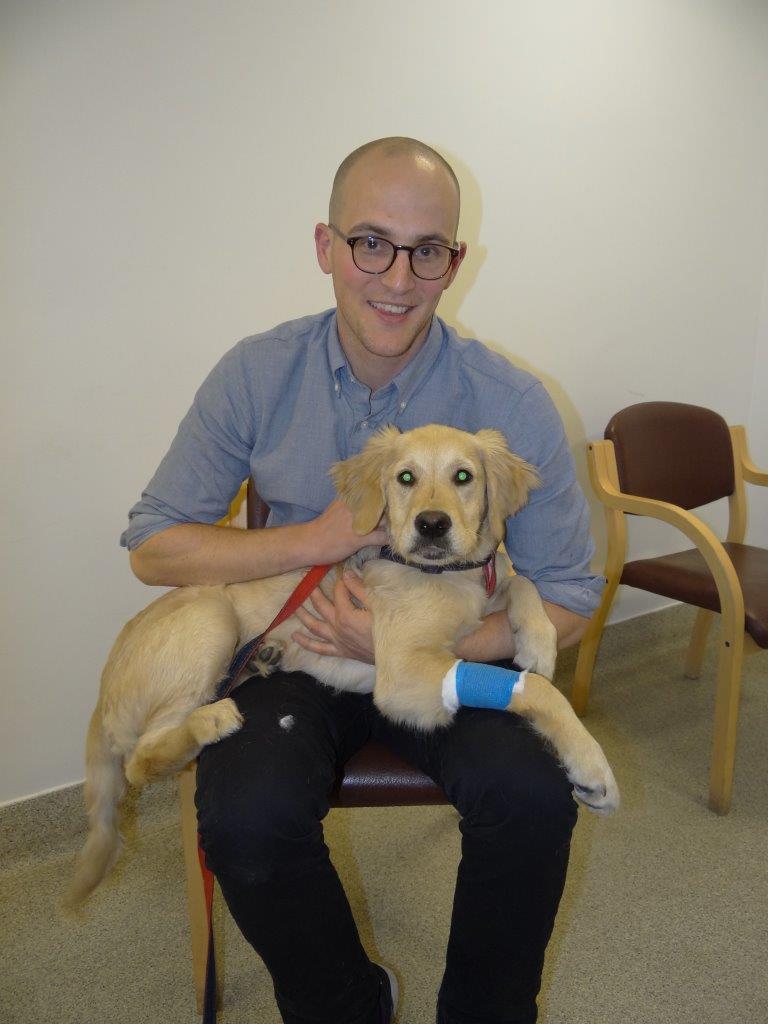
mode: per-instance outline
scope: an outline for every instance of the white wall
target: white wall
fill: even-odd
[[[763,299],[768,235],[768,100],[765,65],[768,9],[760,0],[581,0],[461,3],[450,0],[391,0],[388,4],[182,0],[155,2],[5,0],[0,17],[3,176],[2,289],[5,409],[4,615],[0,801],[81,779],[83,737],[105,655],[121,623],[150,597],[132,577],[117,541],[128,509],[153,471],[197,385],[220,354],[242,336],[332,304],[329,282],[313,264],[312,227],[325,213],[330,180],[341,157],[363,141],[389,134],[412,134],[440,148],[453,162],[465,188],[463,235],[471,252],[442,311],[447,318],[542,376],[560,408],[582,469],[584,438],[599,436],[612,411],[643,398],[678,399],[709,405],[752,428],[754,454],[768,464],[768,422],[763,401],[768,381],[768,301]],[[635,614],[650,604],[631,594],[622,596],[616,615]],[[650,550],[653,533],[638,531],[633,550]],[[766,504],[754,529],[767,535]]]

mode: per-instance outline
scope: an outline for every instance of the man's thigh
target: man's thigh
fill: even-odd
[[[277,671],[265,679],[254,677],[246,681],[231,694],[245,720],[239,732],[203,750],[201,761],[206,776],[226,772],[230,786],[234,776],[245,780],[266,771],[271,773],[283,767],[290,772],[294,764],[300,772],[309,762],[318,767],[318,771],[328,773],[331,786],[339,767],[368,739],[372,706],[370,695],[343,693],[323,685],[304,673],[286,673]]]
[[[267,679],[251,678],[231,694],[243,716],[243,726],[238,732],[203,749],[198,760],[196,803],[201,834],[207,854],[219,850],[229,855],[239,848],[245,859],[249,842],[252,847],[249,856],[260,846],[281,839],[285,842],[319,828],[319,823],[329,810],[329,794],[344,762],[365,743],[370,733],[372,703],[370,695],[340,693],[320,684],[304,673],[275,673]]]
[[[485,816],[487,812],[503,814],[510,804],[549,801],[570,803],[570,784],[554,753],[520,716],[497,710],[460,708],[449,726],[426,732],[395,725],[376,713],[372,723],[372,735],[408,762],[420,768],[442,786],[448,799],[463,816]]]

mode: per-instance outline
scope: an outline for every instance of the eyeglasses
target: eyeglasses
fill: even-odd
[[[375,235],[368,235],[347,237],[334,224],[329,224],[332,230],[350,246],[354,265],[365,274],[382,274],[389,270],[393,264],[399,251],[408,252],[411,270],[415,276],[423,280],[438,280],[447,274],[453,261],[460,253],[460,249],[437,243],[429,242],[414,247],[396,244]]]

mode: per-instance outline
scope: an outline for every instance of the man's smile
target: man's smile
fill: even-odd
[[[384,319],[391,321],[396,321],[404,319],[408,313],[413,308],[411,305],[380,302],[376,302],[372,300],[368,300],[368,305],[372,308]]]

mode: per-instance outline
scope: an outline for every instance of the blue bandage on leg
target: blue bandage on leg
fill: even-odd
[[[523,691],[526,672],[503,669],[486,664],[457,661],[445,676],[443,682],[442,693],[444,706],[455,711],[460,705],[480,708],[507,709],[512,699],[513,693]]]

